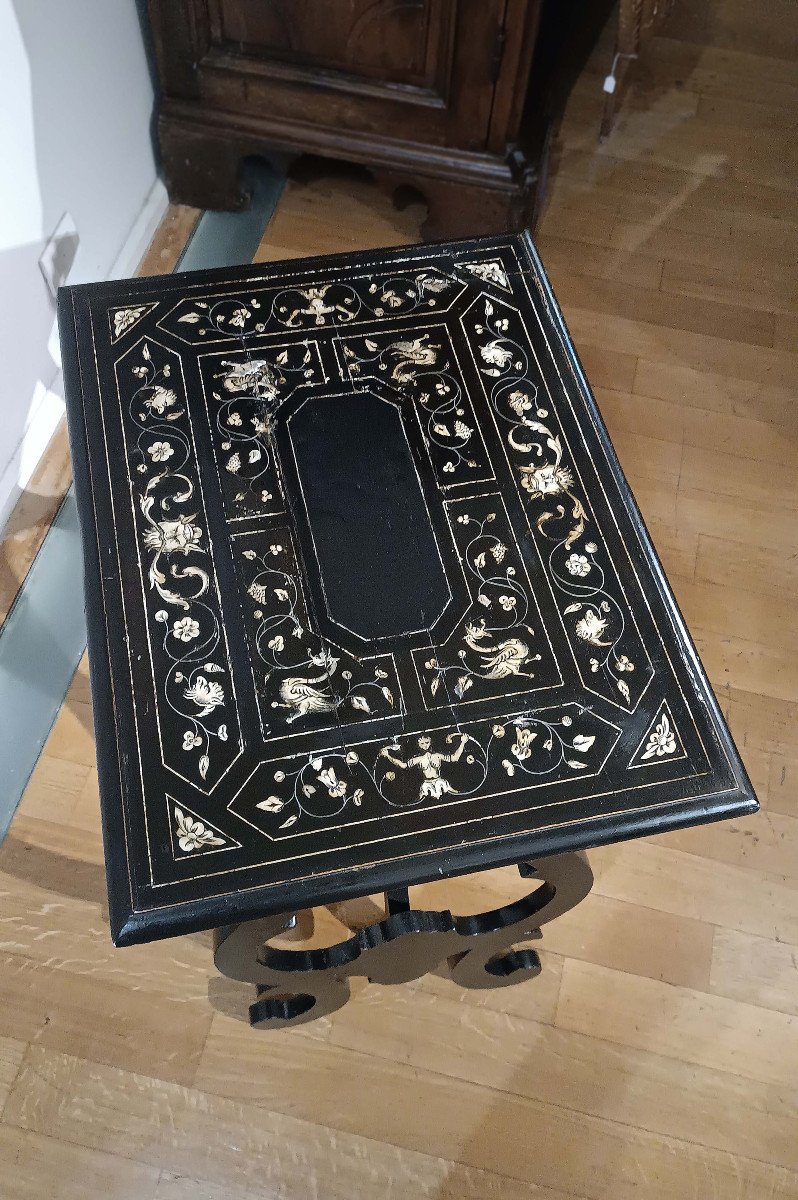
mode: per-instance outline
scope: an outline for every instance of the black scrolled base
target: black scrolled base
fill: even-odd
[[[258,985],[258,998],[250,1007],[250,1022],[256,1028],[276,1028],[303,1023],[334,1012],[350,999],[349,976],[365,976],[377,984],[401,984],[436,970],[464,988],[502,987],[536,977],[542,969],[537,952],[527,948],[513,949],[514,943],[541,936],[539,927],[572,908],[589,893],[594,877],[584,853],[549,857],[535,866],[523,863],[517,866],[521,877],[538,879],[541,885],[515,903],[473,916],[455,916],[449,911],[411,910],[406,893],[386,893],[386,918],[357,931],[350,938],[323,949],[293,950],[267,944],[292,923],[292,914],[274,916],[216,930],[214,959],[217,969],[226,977]]]

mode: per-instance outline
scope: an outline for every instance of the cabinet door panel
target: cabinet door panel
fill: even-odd
[[[423,0],[336,0],[325,5],[322,20],[317,0],[220,0],[218,29],[222,41],[248,52],[267,53],[272,59],[429,88],[435,85],[434,69],[444,53],[440,40],[448,22],[440,4],[431,4]]]
[[[387,137],[481,150],[486,144],[494,87],[495,57],[507,0],[336,0],[321,5],[318,0],[194,0],[195,7],[209,20],[209,41],[196,66],[200,93],[207,102],[228,110],[268,113],[269,118],[292,119],[365,133],[381,132]]]

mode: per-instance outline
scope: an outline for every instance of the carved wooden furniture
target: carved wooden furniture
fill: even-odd
[[[77,493],[83,529],[92,680],[113,938],[120,945],[215,927],[220,970],[259,986],[252,1022],[266,1027],[310,1019],[344,1002],[351,974],[394,983],[439,966],[464,986],[505,985],[538,973],[538,954],[526,944],[546,922],[587,893],[591,874],[581,851],[593,845],[755,811],[755,798],[628,489],[531,241],[523,235],[61,289],[59,310]],[[507,864],[520,867],[519,899],[481,917],[415,909],[408,889],[419,882]],[[384,892],[386,911],[338,945],[310,952],[268,945],[299,909]]]
[[[366,0],[341,0],[322,6],[309,0],[150,0],[149,10],[161,86],[160,141],[163,170],[172,200],[208,208],[237,208],[246,203],[239,180],[240,161],[246,156],[311,153],[364,164],[386,188],[408,183],[421,191],[431,207],[424,235],[429,238],[519,229],[532,223],[544,180],[550,135],[583,57],[609,8],[608,0],[510,0],[406,0],[400,4]]]

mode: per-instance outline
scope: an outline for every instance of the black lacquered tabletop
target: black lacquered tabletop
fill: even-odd
[[[137,941],[751,811],[757,804],[615,457],[530,239],[521,235],[64,289],[59,300],[75,477],[84,538],[91,667],[113,934],[118,942]]]

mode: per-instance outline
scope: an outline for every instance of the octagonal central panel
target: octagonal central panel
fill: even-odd
[[[438,539],[411,448],[400,407],[367,391],[351,394],[310,398],[289,418],[287,425],[298,482],[299,500],[304,513],[327,619],[367,643],[397,638],[431,630],[452,599]],[[308,577],[313,576],[313,564],[306,564]]]

